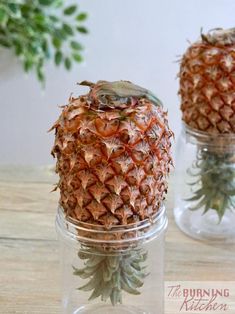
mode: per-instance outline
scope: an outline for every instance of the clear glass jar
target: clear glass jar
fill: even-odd
[[[174,190],[175,192],[175,201],[174,212],[175,220],[180,229],[188,235],[196,239],[212,241],[225,241],[230,242],[235,240],[235,134],[221,134],[213,135],[193,129],[183,124],[183,128],[177,144],[176,155]]]
[[[75,221],[64,216],[63,210],[59,208],[56,220],[56,227],[59,239],[61,250],[62,284],[62,301],[63,313],[70,314],[86,313],[89,314],[109,314],[113,313],[120,314],[163,314],[164,288],[164,235],[167,224],[167,219],[164,206],[155,216],[151,221],[147,220],[138,223],[125,226],[116,226],[109,229],[99,226],[92,225]]]

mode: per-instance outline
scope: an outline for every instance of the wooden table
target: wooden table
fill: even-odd
[[[58,199],[58,192],[50,193],[53,184],[57,180],[50,168],[28,168],[11,167],[0,169],[0,277],[0,314],[49,314],[60,313],[60,288],[58,270],[58,251],[54,223]],[[211,245],[198,242],[187,237],[178,230],[173,220],[172,211],[173,204],[171,191],[169,192],[167,205],[169,216],[169,227],[166,239],[166,281],[194,281],[235,281],[235,247],[231,245]]]

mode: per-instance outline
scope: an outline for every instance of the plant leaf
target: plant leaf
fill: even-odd
[[[73,30],[71,26],[65,23],[63,25],[63,29],[66,34],[72,36],[74,34]]]
[[[8,17],[6,11],[4,9],[0,8],[0,25],[5,25],[8,19]]]
[[[70,58],[66,57],[64,61],[65,68],[68,70],[70,70],[72,66],[72,62],[71,62]]]
[[[66,40],[66,34],[64,30],[65,29],[60,29],[58,28],[54,30],[54,37],[55,37],[61,40],[61,41]]]
[[[87,28],[82,26],[78,26],[77,29],[77,31],[81,33],[86,34],[88,33],[88,29]]]
[[[41,68],[38,68],[37,71],[37,76],[39,81],[43,83],[45,82],[45,76]]]
[[[27,59],[24,61],[24,68],[25,72],[29,72],[29,71],[33,66],[33,62],[31,60]]]
[[[68,7],[64,9],[64,14],[66,15],[70,15],[74,14],[77,9],[77,6],[75,5],[70,5],[72,6],[68,6]]]
[[[52,22],[56,23],[60,21],[60,20],[57,16],[51,15],[49,17]]]
[[[83,12],[81,13],[76,16],[76,20],[81,22],[82,21],[86,20],[88,16],[87,13]]]
[[[55,63],[57,66],[61,64],[63,57],[63,55],[61,51],[56,51],[54,58]]]
[[[36,14],[34,17],[34,21],[35,21],[40,24],[44,24],[45,22],[45,15],[41,14]]]
[[[22,54],[23,50],[23,48],[21,42],[17,40],[15,40],[14,39],[13,44],[15,48],[15,54],[18,56]]]
[[[74,54],[72,55],[74,60],[79,63],[83,61],[83,59],[81,55],[79,54]]]
[[[54,0],[39,0],[39,4],[40,4],[44,6],[51,6],[53,4]]]
[[[47,40],[44,40],[42,44],[42,49],[46,58],[50,58],[50,52]]]
[[[18,16],[19,18],[21,15],[21,11],[20,13],[19,6],[15,3],[10,3],[9,2],[8,7],[13,14]]]
[[[83,46],[78,42],[74,41],[71,41],[70,45],[72,49],[77,50],[83,50]]]
[[[53,45],[56,49],[60,49],[62,44],[61,40],[59,38],[55,37],[52,39],[52,43]]]

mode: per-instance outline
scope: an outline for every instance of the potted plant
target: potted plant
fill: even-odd
[[[64,0],[38,0],[34,1],[26,0],[0,0],[0,46],[10,50],[20,61],[25,72],[34,71],[39,81],[45,83],[45,64],[48,60],[53,59],[56,66],[63,65],[69,71],[75,61],[79,63],[83,60],[82,55],[83,46],[77,39],[77,34],[87,34],[89,30],[82,24],[87,18],[87,13],[79,11],[76,4],[65,6]]]

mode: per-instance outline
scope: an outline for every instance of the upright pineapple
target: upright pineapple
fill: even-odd
[[[64,106],[61,116],[51,129],[55,129],[55,143],[51,153],[57,158],[56,170],[59,175],[60,203],[68,219],[103,226],[105,231],[117,225],[126,225],[152,218],[154,214],[160,210],[167,188],[166,178],[172,162],[170,151],[172,133],[168,126],[166,115],[159,100],[149,91],[126,81],[113,82],[99,81],[95,84],[85,81],[80,84],[90,87],[90,93],[76,98],[70,97],[68,105]],[[91,299],[101,296],[102,300],[111,299],[113,305],[121,302],[122,290],[135,294],[140,292],[136,289],[141,286],[146,275],[142,263],[146,260],[147,256],[145,252],[134,253],[129,256],[108,257],[101,259],[99,258],[92,262],[93,267],[81,269],[74,269],[74,274],[91,280],[84,286],[79,289],[92,291]],[[106,265],[101,269],[108,269],[109,276],[103,276],[101,282],[96,270],[100,264]],[[79,257],[89,261],[89,249],[87,253],[79,252]],[[125,269],[128,262],[133,271]],[[118,284],[115,278],[119,278]]]
[[[194,210],[204,207],[204,213],[211,209],[215,210],[218,214],[220,221],[227,209],[234,209],[235,205],[235,158],[231,138],[225,134],[235,134],[235,28],[226,30],[218,29],[205,35],[201,33],[201,39],[191,45],[183,56],[179,73],[180,83],[181,108],[184,122],[193,129],[199,130],[199,137],[203,134],[208,134],[210,140],[204,145],[199,145],[197,159],[192,168],[191,174],[197,177],[193,187],[200,183],[200,187],[194,191],[194,195],[188,201],[199,201],[192,209]]]

